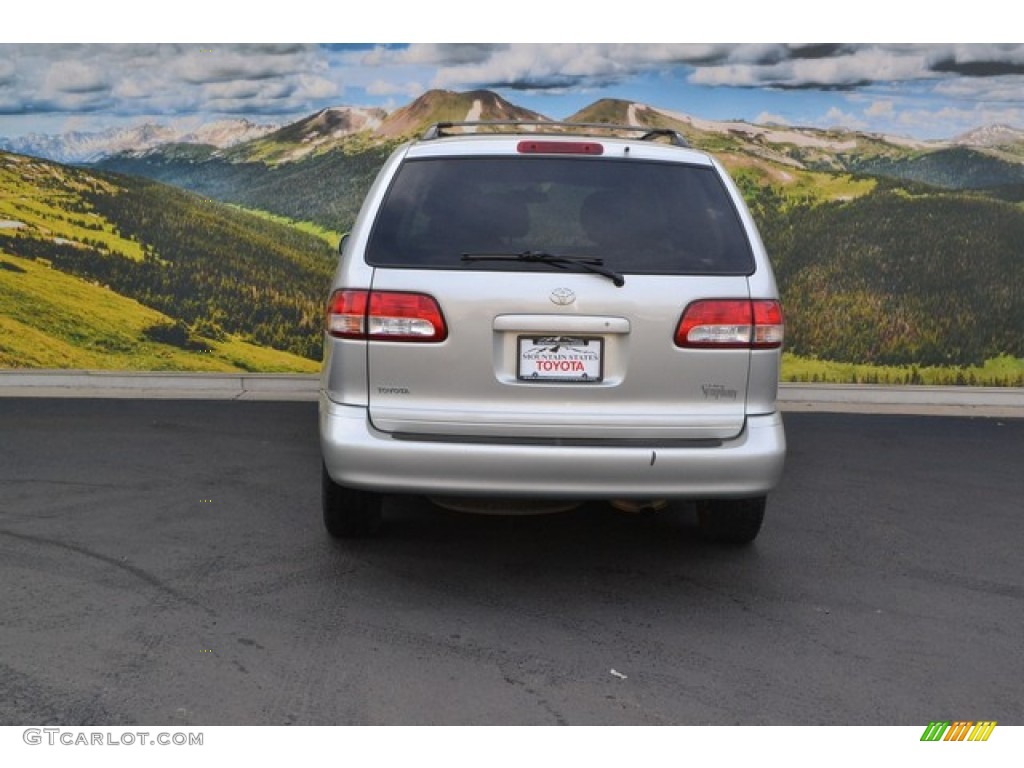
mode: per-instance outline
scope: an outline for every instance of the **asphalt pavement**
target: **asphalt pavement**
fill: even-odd
[[[751,548],[723,549],[702,542],[689,504],[650,517],[626,515],[599,503],[556,515],[511,518],[471,516],[438,509],[422,499],[391,499],[381,539],[336,543],[320,524],[316,407],[314,402],[5,398],[0,405],[0,725],[675,724],[925,725],[933,719],[997,720],[1001,725],[1024,725],[1024,571],[1021,567],[1024,419],[787,412],[790,451],[782,486],[771,496],[764,531]]]

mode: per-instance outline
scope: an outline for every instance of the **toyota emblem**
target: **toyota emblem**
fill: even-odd
[[[576,296],[574,292],[567,288],[557,288],[551,292],[550,298],[553,303],[560,306],[566,306],[575,302]]]

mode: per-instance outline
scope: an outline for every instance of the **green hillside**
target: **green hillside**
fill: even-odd
[[[980,189],[1024,184],[1024,165],[1018,160],[1010,161],[994,155],[963,147],[956,147],[924,153],[917,153],[901,156],[852,157],[847,160],[847,167],[856,172],[920,182],[949,189]]]
[[[0,342],[0,366],[218,370],[313,371],[319,359],[322,305],[336,257],[332,247],[317,237],[151,181],[86,171],[0,152],[0,323],[5,331]]]
[[[215,371],[316,372],[317,363],[291,354],[253,345],[236,336],[213,339],[193,335],[186,346],[162,343],[151,338],[153,328],[174,327],[174,319],[105,288],[60,272],[44,264],[10,255],[0,250],[0,368],[23,368],[156,371],[163,370]]]
[[[355,145],[308,156],[297,162],[269,165],[259,161],[235,162],[222,158],[212,158],[204,162],[192,162],[173,155],[167,156],[155,153],[142,157],[117,156],[103,161],[99,167],[103,169],[152,179],[191,191],[203,197],[269,212],[300,222],[311,222],[327,230],[344,232],[350,228],[365,195],[378,171],[397,142],[391,141],[357,149]]]
[[[967,366],[1004,356],[1024,359],[1024,208],[980,196],[946,193],[911,194],[901,189],[882,189],[850,201],[789,207],[755,201],[767,246],[771,252],[787,313],[787,350],[797,355],[839,361],[877,364]]]

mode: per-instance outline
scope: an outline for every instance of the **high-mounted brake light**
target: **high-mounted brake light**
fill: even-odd
[[[710,349],[773,349],[781,347],[784,336],[784,327],[781,306],[777,300],[703,300],[694,302],[687,306],[678,324],[675,335],[675,345],[685,348]]]
[[[326,332],[336,338],[414,342],[439,342],[447,339],[447,327],[437,301],[427,294],[404,292],[353,290],[337,290],[331,296],[328,303],[326,319]]]
[[[523,140],[518,143],[517,151],[522,154],[570,154],[599,155],[603,154],[603,145],[596,142],[575,142],[553,141]]]

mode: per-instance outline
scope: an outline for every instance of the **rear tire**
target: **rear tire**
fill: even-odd
[[[766,496],[745,499],[718,499],[701,501],[697,503],[698,522],[702,535],[708,540],[715,543],[736,546],[748,544],[756,538],[762,526],[766,505]]]
[[[335,483],[328,474],[326,467],[322,465],[322,504],[324,525],[329,534],[336,538],[351,538],[372,536],[378,532],[381,524],[383,497],[377,493],[349,488]]]

